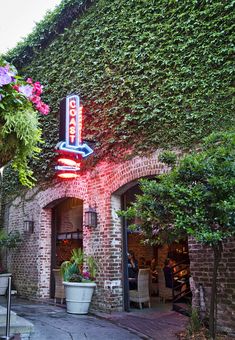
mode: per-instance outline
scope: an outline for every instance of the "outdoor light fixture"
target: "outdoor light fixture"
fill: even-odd
[[[89,227],[96,228],[97,226],[97,214],[95,210],[96,209],[94,209],[90,207],[85,211],[85,227]]]
[[[30,220],[25,220],[24,223],[24,231],[27,233],[33,233],[34,231],[34,222]]]

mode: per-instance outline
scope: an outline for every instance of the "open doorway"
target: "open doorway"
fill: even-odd
[[[124,296],[124,302],[125,310],[132,310],[140,309],[147,310],[143,307],[149,307],[164,311],[171,310],[174,305],[174,291],[175,283],[179,284],[176,291],[182,292],[187,289],[187,297],[189,296],[185,304],[191,303],[189,280],[189,267],[188,240],[181,240],[170,244],[166,244],[159,246],[153,246],[146,243],[144,237],[141,233],[141,222],[139,230],[132,231],[129,227],[132,223],[139,224],[135,218],[135,221],[125,221],[123,228],[124,232],[124,254],[126,253],[128,257],[124,258],[124,263],[128,268],[125,276],[127,281],[124,285],[125,289]],[[135,293],[130,290],[137,290],[140,277],[140,273],[142,276],[148,269],[149,277],[146,289],[149,291],[150,303],[141,303],[139,298],[135,301]],[[123,209],[127,209],[136,199],[136,194],[142,194],[138,183],[125,192],[122,196]],[[173,260],[172,271],[172,287],[167,287],[165,269],[166,263],[169,258]],[[128,254],[134,254],[134,259],[137,263],[138,271],[136,273],[129,269],[130,265],[131,257],[129,258]],[[180,306],[181,310],[184,302],[182,295],[179,295]]]
[[[63,198],[58,204],[53,207],[52,212],[52,236],[51,263],[51,267],[52,271],[51,276],[51,297],[55,297],[55,275],[53,274],[53,270],[59,270],[61,263],[65,261],[70,259],[72,250],[75,248],[83,248],[83,201],[77,198]]]

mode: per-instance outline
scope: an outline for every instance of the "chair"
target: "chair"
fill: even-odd
[[[166,287],[164,271],[162,270],[160,270],[158,274],[158,279],[159,295],[160,299],[165,303],[166,300],[171,300],[173,299],[172,288],[170,288]]]
[[[149,286],[150,296],[156,295],[155,296],[158,294],[159,287],[158,289],[158,282],[152,282],[152,275],[150,275]]]
[[[65,293],[64,288],[63,281],[62,277],[60,273],[60,269],[53,269],[53,272],[55,280],[55,288],[54,303],[56,303],[56,299],[58,298],[61,299],[61,304],[62,304],[65,297]]]
[[[150,303],[149,284],[150,270],[148,269],[140,269],[138,273],[137,284],[137,290],[129,290],[129,299],[130,301],[139,303],[140,310],[141,308],[142,310],[142,303],[147,302],[148,302],[149,309],[151,307]]]

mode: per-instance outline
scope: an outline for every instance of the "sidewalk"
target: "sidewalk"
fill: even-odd
[[[97,314],[106,319],[110,321],[119,326],[129,330],[137,332],[140,337],[144,339],[161,340],[174,340],[178,339],[177,334],[186,328],[189,319],[185,316],[176,312],[170,310],[169,306],[171,306],[171,303],[167,306],[159,309],[155,308],[141,310],[135,309],[128,313],[125,312],[108,314],[101,313]]]
[[[110,314],[102,313],[97,313],[94,315],[75,315],[67,313],[65,307],[55,306],[51,304],[41,304],[37,302],[30,301],[13,297],[12,300],[12,311],[34,324],[34,332],[31,336],[30,340],[97,340],[135,340],[139,339],[174,340],[178,339],[175,334],[184,329],[188,319],[184,316],[168,310],[164,311],[152,309],[145,309],[141,311],[135,310],[129,313],[114,313]],[[0,300],[0,304],[4,305],[4,301]]]

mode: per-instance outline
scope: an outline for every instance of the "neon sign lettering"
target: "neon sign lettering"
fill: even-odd
[[[94,152],[87,144],[82,142],[82,122],[83,108],[80,104],[80,97],[76,95],[66,96],[66,126],[65,141],[62,141],[57,144],[57,149],[65,152],[77,154],[81,155],[82,157],[86,157]]]
[[[80,141],[78,137],[81,133],[79,135],[79,123],[78,125],[79,119],[79,114],[81,113],[80,109],[79,111],[80,101],[78,96],[71,96],[66,98],[66,145],[71,147],[75,147],[79,145],[81,141]]]

